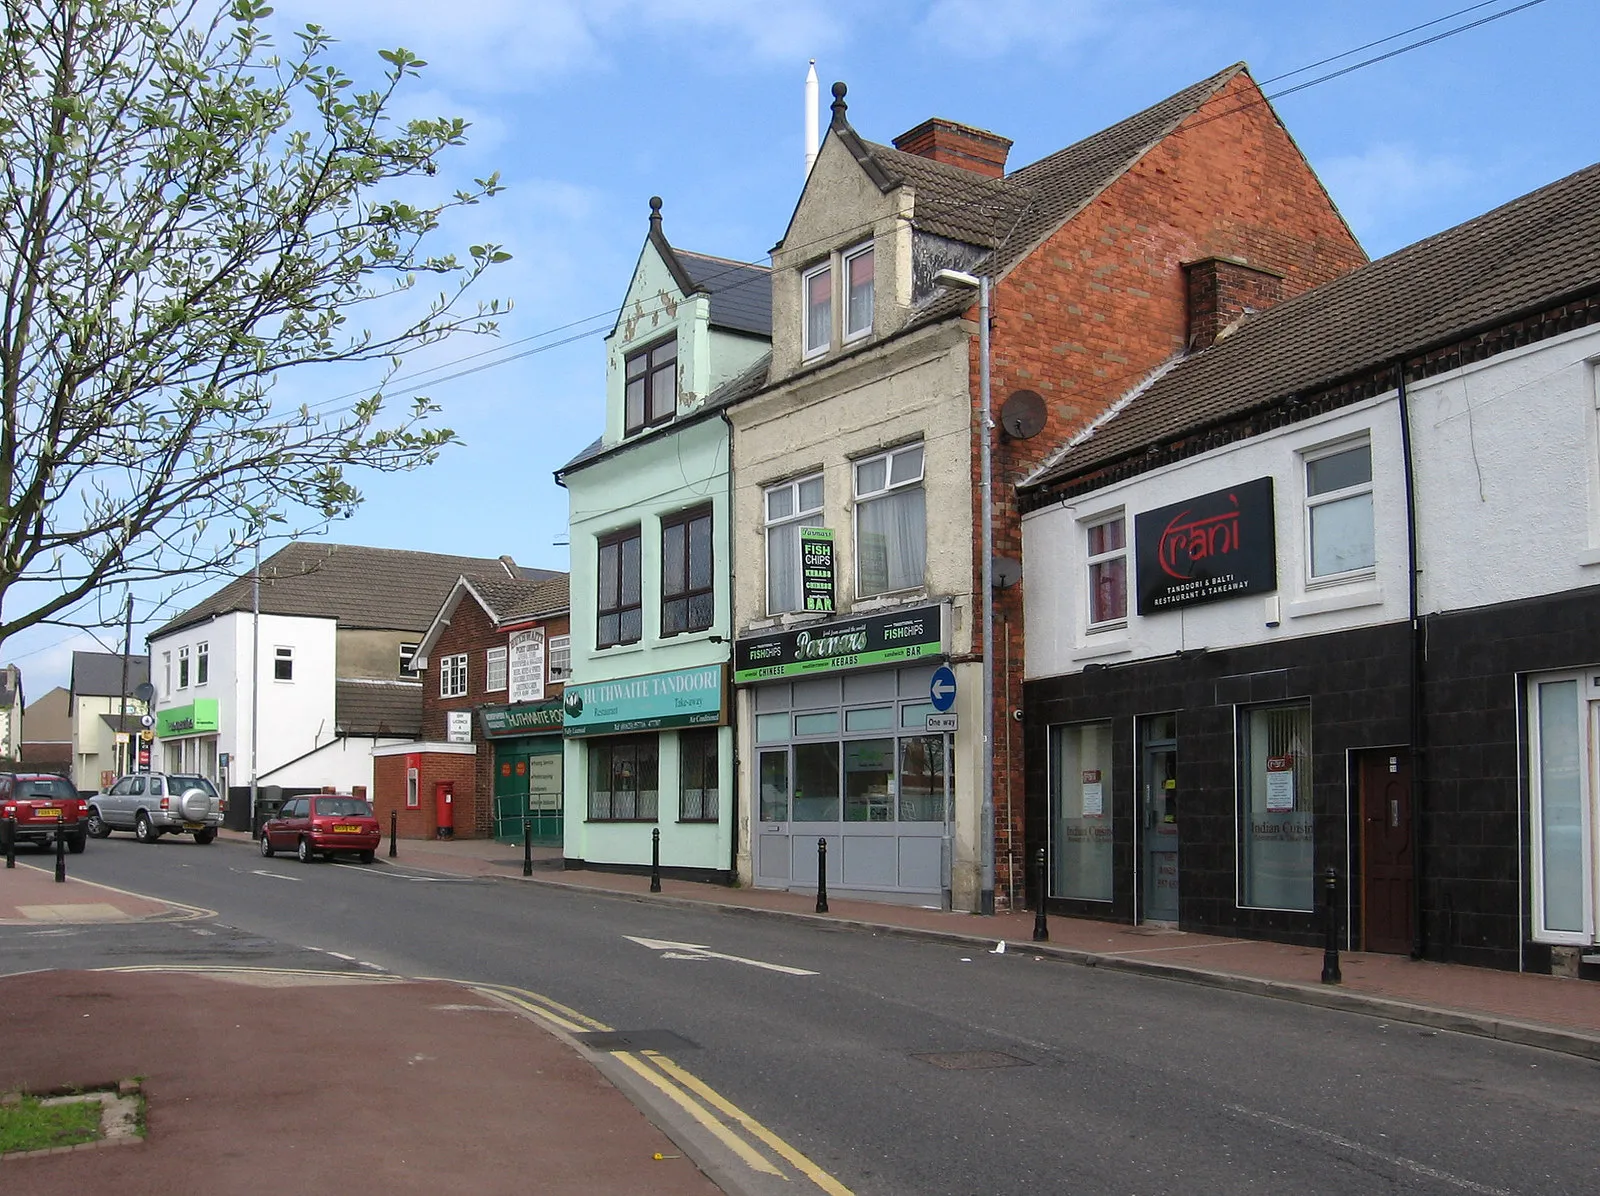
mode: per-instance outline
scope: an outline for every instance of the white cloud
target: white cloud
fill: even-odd
[[[1475,173],[1465,160],[1451,155],[1425,153],[1407,145],[1385,142],[1373,144],[1363,152],[1323,160],[1319,171],[1332,197],[1364,246],[1376,257],[1435,231],[1436,216],[1426,228],[1416,228],[1417,217],[1449,207],[1448,196],[1470,189]]]
[[[995,58],[1017,49],[1055,50],[1104,35],[1114,22],[1103,0],[937,0],[916,28],[920,35],[945,49],[968,57]]]

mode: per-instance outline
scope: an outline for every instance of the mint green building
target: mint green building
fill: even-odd
[[[657,830],[662,871],[679,876],[726,880],[733,876],[737,811],[730,679],[731,615],[729,528],[732,476],[725,398],[739,392],[741,374],[764,362],[771,335],[770,282],[767,268],[673,249],[662,231],[659,199],[651,199],[650,227],[615,327],[607,338],[604,432],[555,476],[570,494],[571,676],[565,687],[564,854],[569,867],[648,869]]]

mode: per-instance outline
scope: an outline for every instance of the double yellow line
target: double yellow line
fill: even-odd
[[[786,1180],[802,1177],[828,1196],[853,1196],[850,1190],[767,1127],[722,1096],[703,1081],[660,1052],[646,1049],[635,1051],[612,1051],[611,1057],[690,1116],[752,1170]],[[612,1028],[565,1005],[529,990],[499,985],[471,985],[472,990],[488,998],[501,1000],[566,1033],[612,1032]]]

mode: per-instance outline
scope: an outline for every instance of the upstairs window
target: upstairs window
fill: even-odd
[[[767,487],[764,493],[766,525],[767,603],[768,615],[797,611],[802,607],[802,574],[800,544],[800,528],[822,526],[823,492],[823,474],[817,474]]]
[[[181,646],[178,650],[178,686],[179,690],[188,688],[190,676],[190,650],[188,646]]]
[[[400,643],[399,648],[398,671],[399,676],[405,678],[413,678],[419,675],[415,664],[415,658],[419,645],[418,643]]]
[[[552,636],[548,642],[548,661],[549,679],[553,682],[564,681],[571,677],[571,656],[570,635]]]
[[[292,647],[284,646],[275,647],[274,664],[274,679],[278,681],[292,681],[294,673],[294,651]]]
[[[804,298],[804,356],[810,356],[824,352],[830,347],[833,318],[833,273],[831,264],[824,264],[804,273],[802,283]]]
[[[1119,514],[1111,518],[1103,519],[1085,526],[1087,571],[1088,623],[1091,628],[1124,623],[1127,615],[1127,552],[1124,516]]]
[[[675,337],[629,356],[625,364],[625,435],[671,420],[676,412],[677,400],[677,374],[676,341]]]
[[[845,321],[844,338],[847,342],[869,335],[872,329],[874,308],[874,248],[869,245],[844,255],[845,295]]]
[[[665,518],[662,525],[661,636],[665,638],[685,632],[706,630],[712,625],[714,610],[712,553],[712,512],[708,507]]]
[[[171,657],[170,651],[164,651],[162,655],[163,667],[163,677],[162,690],[164,694],[170,696],[172,692],[172,680]]]
[[[442,657],[439,663],[440,687],[439,693],[441,698],[463,697],[468,691],[468,654],[461,653]]]
[[[602,540],[598,548],[597,648],[639,642],[642,633],[641,564],[641,534],[638,526]]]
[[[1307,555],[1310,579],[1320,581],[1371,570],[1375,563],[1371,446],[1366,441],[1329,448],[1305,457]]]
[[[195,681],[197,686],[207,685],[209,678],[209,645],[207,641],[196,644],[195,655],[195,668],[196,672]]]
[[[486,654],[485,691],[502,691],[507,689],[507,647],[501,646],[487,649]]]
[[[855,462],[857,565],[857,597],[862,597],[921,587],[924,583],[926,551],[925,502],[923,487],[923,445],[916,444]]]

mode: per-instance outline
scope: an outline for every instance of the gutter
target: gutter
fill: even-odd
[[[1421,660],[1426,645],[1419,615],[1417,508],[1415,495],[1414,452],[1406,377],[1406,362],[1403,356],[1397,363],[1397,395],[1403,463],[1407,534],[1409,649],[1408,654],[1408,709],[1410,724],[1410,743],[1409,796],[1413,826],[1413,940],[1411,959],[1420,960],[1426,956],[1427,942],[1423,913],[1423,794],[1422,783],[1424,719],[1421,689]]]
[[[727,646],[730,670],[727,698],[729,706],[728,719],[733,748],[731,761],[732,797],[729,871],[730,883],[738,882],[737,863],[739,840],[738,803],[739,751],[736,692],[731,683],[734,629],[733,611],[735,574],[732,569],[733,516],[735,507],[735,478],[733,450],[735,432],[725,405],[716,410],[725,426],[727,437],[727,517],[729,533],[728,561]],[[751,787],[752,795],[756,792],[759,782],[757,777],[757,784]]]

